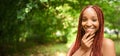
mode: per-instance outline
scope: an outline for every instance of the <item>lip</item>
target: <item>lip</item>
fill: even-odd
[[[90,32],[90,36],[91,35],[95,33],[95,29],[93,28],[88,28],[84,30],[86,31],[86,33]]]
[[[94,30],[94,29],[89,28],[91,29],[86,29],[86,32],[90,32]]]

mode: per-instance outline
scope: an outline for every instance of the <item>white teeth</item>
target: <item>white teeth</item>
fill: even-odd
[[[86,29],[89,30],[93,30],[91,29]]]
[[[87,29],[87,31],[92,31],[94,29]]]

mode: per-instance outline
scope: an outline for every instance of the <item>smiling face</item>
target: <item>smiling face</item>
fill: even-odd
[[[84,29],[85,33],[90,32],[91,32],[91,34],[95,33],[99,28],[99,23],[96,11],[92,8],[91,7],[87,8],[83,13],[82,20],[82,28]]]

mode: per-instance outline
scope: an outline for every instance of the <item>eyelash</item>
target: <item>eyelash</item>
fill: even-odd
[[[94,22],[98,21],[96,19],[92,19],[93,23]],[[82,19],[83,22],[87,21],[87,19]]]
[[[98,20],[94,19],[91,21],[95,22]]]
[[[87,19],[82,19],[83,22],[87,21]]]

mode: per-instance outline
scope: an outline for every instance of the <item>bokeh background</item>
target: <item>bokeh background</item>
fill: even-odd
[[[117,56],[120,56],[120,35],[119,37],[120,31],[120,0],[0,0],[0,56],[66,56],[66,54],[70,46],[75,40],[77,31],[78,21],[79,16],[82,8],[88,5],[96,5],[100,6],[103,11],[105,18],[104,34],[105,38],[109,38],[113,40],[115,43],[116,52]]]

